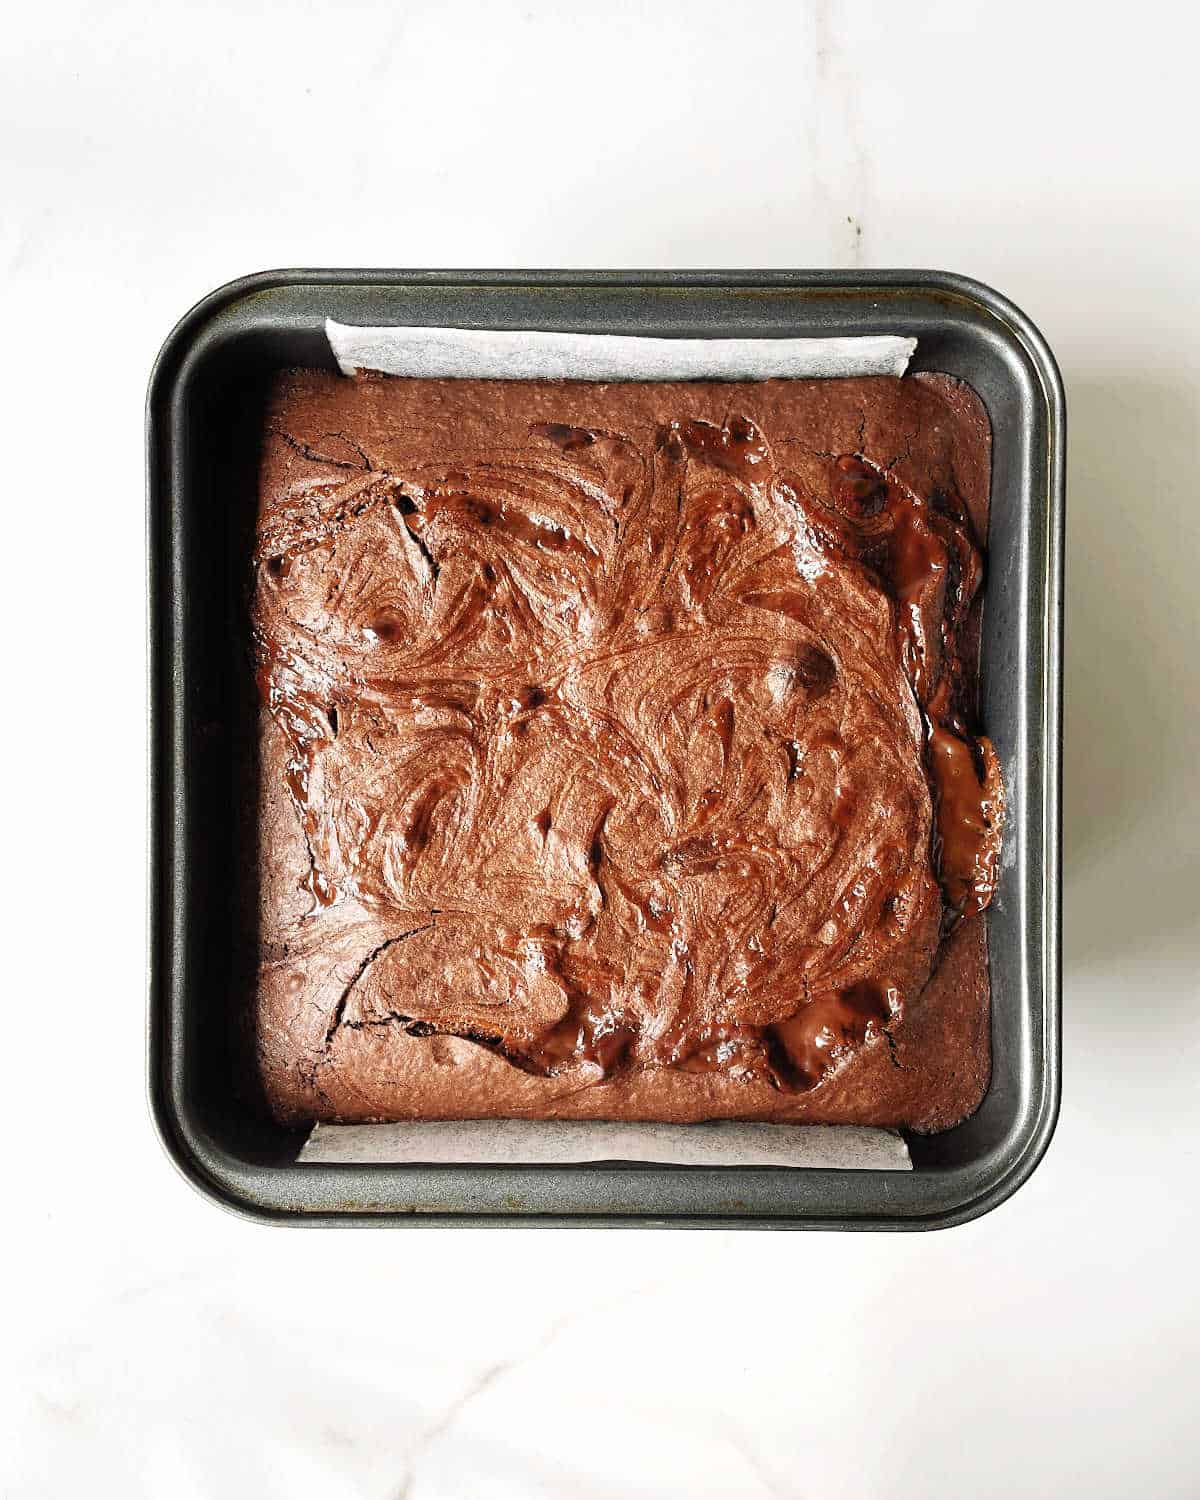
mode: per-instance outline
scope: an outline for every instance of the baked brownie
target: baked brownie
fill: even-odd
[[[612,384],[404,380],[297,370],[279,377],[271,395],[262,458],[252,614],[262,696],[259,805],[261,955],[253,1026],[258,1078],[275,1117],[288,1122],[506,1116],[691,1121],[717,1117],[947,1127],[977,1107],[990,1074],[984,909],[993,889],[1000,832],[1001,784],[991,744],[975,732],[975,655],[991,447],[986,414],[971,390],[945,376],[814,381]]]

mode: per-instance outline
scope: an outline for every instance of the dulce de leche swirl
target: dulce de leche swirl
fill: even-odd
[[[342,974],[323,1029],[328,1048],[346,1028],[395,1027],[407,1035],[464,1038],[532,1076],[572,1076],[583,1087],[639,1069],[713,1073],[786,1092],[809,1091],[865,1044],[885,1041],[928,980],[945,934],[991,899],[1000,829],[1000,781],[991,744],[974,733],[963,645],[982,566],[969,515],[949,472],[928,489],[911,488],[893,455],[799,445],[794,432],[756,421],[755,390],[726,386],[722,418],[689,416],[684,391],[639,432],[556,419],[553,386],[540,386],[525,421],[455,448],[452,422],[434,454],[399,442],[381,456],[359,432],[276,438],[295,452],[294,479],[271,490],[258,524],[254,617],[261,695],[287,747],[285,777],[308,852],[306,927],[349,914],[373,934],[368,950]]]

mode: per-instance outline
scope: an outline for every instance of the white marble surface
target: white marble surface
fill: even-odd
[[[1197,592],[1198,203],[1192,96],[1199,33],[1193,7],[953,3],[923,5],[483,4],[46,4],[10,8],[0,58],[0,285],[3,289],[4,780],[6,1212],[0,1490],[6,1497],[466,1497],[817,1496],[821,1499],[1197,1494],[1198,987]],[[232,275],[273,265],[943,265],[995,283],[1037,319],[1061,358],[1071,404],[1064,1109],[1050,1156],[1017,1198],[979,1223],[938,1235],[896,1237],[495,1231],[279,1232],[222,1215],[176,1177],[153,1138],[144,1102],[144,638],[141,402],[158,341],[190,301]]]

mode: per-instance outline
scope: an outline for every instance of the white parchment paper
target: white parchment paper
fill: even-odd
[[[552,379],[603,381],[690,380],[744,380],[773,378],[825,378],[864,375],[902,376],[916,346],[916,339],[889,335],[851,338],[742,338],[720,339],[671,338],[530,331],[508,331],[443,328],[350,326],[326,319],[326,336],[344,374],[366,369],[399,376],[433,378]]]
[[[917,342],[906,337],[698,339],[420,327],[359,327],[326,320],[326,333],[343,374],[365,370],[416,378],[562,379],[599,381],[726,380],[903,375]],[[316,1126],[301,1151],[299,1161],[328,1163],[535,1164],[630,1161],[683,1165],[813,1167],[839,1169],[912,1170],[907,1146],[898,1132],[861,1127],[715,1122],[684,1126],[630,1122],[496,1120]]]
[[[349,1163],[406,1162],[432,1164],[559,1164],[604,1161],[630,1161],[688,1165],[765,1166],[911,1170],[907,1146],[897,1132],[850,1126],[784,1125],[719,1121],[693,1125],[641,1124],[580,1121],[497,1120],[352,1125],[317,1125],[299,1155],[302,1162]]]

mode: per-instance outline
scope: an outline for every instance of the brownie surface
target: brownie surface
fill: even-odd
[[[259,763],[260,967],[252,1025],[258,1076],[271,1109],[283,1121],[512,1116],[684,1120],[726,1117],[945,1127],[973,1110],[988,1082],[988,994],[983,909],[991,895],[1000,831],[999,771],[975,720],[974,657],[990,460],[988,423],[976,396],[948,378],[614,385],[358,379],[294,370],[275,383],[262,453],[253,612],[261,698]]]

